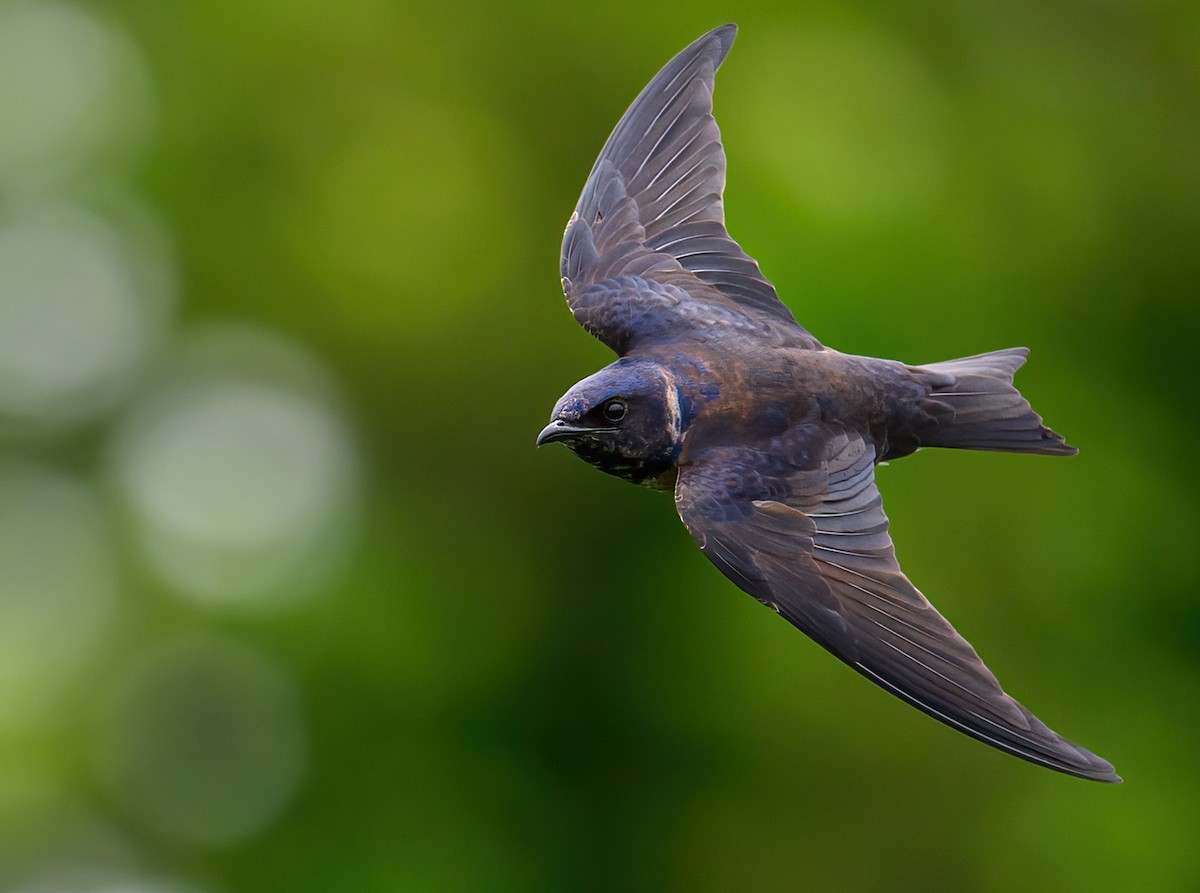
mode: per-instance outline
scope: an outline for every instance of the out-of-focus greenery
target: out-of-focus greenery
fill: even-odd
[[[466,890],[1200,890],[1200,597],[1195,546],[1200,195],[1200,7],[1185,2],[849,3],[451,3],[95,0],[3,0],[0,12],[0,108],[24,110],[0,122],[1,287],[0,358],[21,374],[0,391],[0,887],[12,890],[393,891]],[[1038,410],[1082,452],[1070,460],[929,451],[879,471],[902,565],[1020,699],[1054,728],[1110,759],[1127,782],[1119,787],[1082,783],[996,753],[940,726],[869,685],[727,583],[695,549],[666,498],[597,474],[559,448],[534,451],[533,440],[560,392],[610,359],[568,316],[558,287],[558,239],[596,152],[628,102],[664,61],[703,31],[732,18],[742,31],[717,83],[716,104],[729,158],[728,224],[809,330],[838,349],[923,363],[1023,343],[1033,351],[1017,382]],[[64,307],[126,308],[66,321],[15,287],[62,273]]]

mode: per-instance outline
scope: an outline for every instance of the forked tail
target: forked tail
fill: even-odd
[[[920,435],[921,445],[954,448],[988,450],[1051,455],[1074,455],[1078,450],[1066,444],[1062,437],[1043,425],[1041,418],[1012,384],[1014,373],[1026,361],[1027,348],[1012,348],[984,354],[911,368],[930,391],[921,404],[930,421]]]

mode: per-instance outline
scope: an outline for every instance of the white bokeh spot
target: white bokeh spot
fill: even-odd
[[[0,417],[9,427],[62,428],[84,422],[111,408],[130,384],[147,351],[154,323],[127,245],[109,225],[81,209],[64,205],[41,205],[0,219]]]
[[[348,428],[328,396],[305,380],[316,360],[280,337],[242,328],[204,330],[182,353],[181,366],[137,406],[117,441],[113,464],[119,487],[132,516],[146,562],[182,596],[208,604],[280,605],[312,593],[341,553],[355,489],[356,458]]]
[[[109,27],[78,5],[50,0],[0,0],[0,127],[0,183],[19,193],[33,187],[55,184],[108,156],[135,155],[145,141],[151,105],[150,81],[139,53],[123,33]]]

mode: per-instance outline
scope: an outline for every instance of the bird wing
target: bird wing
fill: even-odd
[[[797,324],[753,259],[746,255],[725,229],[722,196],[725,183],[726,159],[712,111],[714,75],[733,42],[737,26],[727,24],[699,38],[670,61],[640,93],[614,129],[594,165],[564,235],[561,260],[563,285],[571,310],[584,327],[621,354],[635,341],[650,339],[661,326],[645,321],[646,311],[667,313],[705,325],[733,314],[752,318],[759,327],[776,328],[807,347],[819,345]]]
[[[973,649],[906,578],[897,563],[874,474],[875,447],[857,433],[836,431],[814,423],[762,448],[716,448],[681,470],[675,494],[679,515],[708,558],[735,584],[776,611],[827,650],[878,685],[936,719],[993,747],[1061,772],[1099,781],[1120,781],[1109,763],[1059,736],[1007,694]]]

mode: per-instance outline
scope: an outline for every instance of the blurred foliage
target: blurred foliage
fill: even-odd
[[[38,103],[0,142],[1,217],[20,221],[30,201],[71,204],[88,283],[131,250],[131,281],[158,297],[118,332],[89,321],[83,346],[111,335],[103,392],[92,392],[78,345],[49,367],[0,331],[0,354],[38,373],[39,414],[0,419],[0,558],[0,889],[275,890],[1199,890],[1200,609],[1194,472],[1200,211],[1200,6],[1115,0],[996,3],[533,3],[223,0],[192,4],[2,0],[0,18],[34,12],[38,41],[77,40],[92,53],[44,54],[36,40],[0,40],[36,82],[0,77],[0,109],[16,93],[86,110],[59,122]],[[563,226],[603,139],[644,82],[686,42],[728,19],[742,30],[715,90],[729,161],[728,224],[809,330],[838,349],[923,363],[1023,343],[1033,354],[1018,383],[1050,424],[1083,450],[1073,461],[929,451],[879,472],[902,564],[1015,693],[1051,726],[1112,760],[1124,786],[1087,785],[1004,756],[951,732],[873,688],[728,584],[695,550],[666,499],[597,474],[562,451],[531,444],[559,393],[610,359],[571,319],[560,298],[556,256]],[[60,334],[44,301],[11,312]],[[31,223],[0,248],[25,258]],[[87,75],[105,52],[110,82]]]

